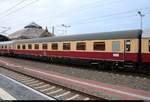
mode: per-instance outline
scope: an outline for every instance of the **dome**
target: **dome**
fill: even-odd
[[[35,28],[42,29],[42,27],[34,22],[33,22],[28,25],[23,28]]]

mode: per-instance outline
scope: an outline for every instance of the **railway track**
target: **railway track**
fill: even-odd
[[[32,77],[24,74],[20,73],[7,69],[0,67],[0,73],[7,76],[8,77],[9,77],[27,86],[31,87],[31,88],[40,92],[48,96],[55,98],[57,100],[103,100],[99,98],[98,98],[94,96],[89,95],[81,92],[76,91],[72,89],[69,89],[65,87],[51,83],[35,78]]]

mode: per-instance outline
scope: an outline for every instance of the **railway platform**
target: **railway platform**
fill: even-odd
[[[56,99],[47,96],[35,90],[31,89],[31,88],[24,85],[4,75],[0,74],[0,100],[54,100]]]
[[[110,100],[150,100],[150,92],[148,91],[141,90],[135,89],[130,88],[122,86],[112,85],[99,82],[98,82],[91,80],[80,79],[80,78],[70,76],[54,72],[46,70],[41,68],[42,69],[31,67],[22,66],[20,65],[15,63],[11,63],[8,61],[0,60],[0,64],[8,68],[9,69],[13,70],[29,75],[33,77],[36,77],[46,81],[52,82],[60,85],[64,85],[70,88],[71,88],[75,89],[79,91],[79,90],[86,93],[91,94],[95,96]]]

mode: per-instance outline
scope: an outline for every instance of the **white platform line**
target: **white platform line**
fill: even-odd
[[[80,96],[77,94],[67,99],[68,100],[72,100]]]
[[[22,86],[28,89],[29,90],[30,90],[48,99],[49,100],[57,100],[46,95],[35,90],[17,81],[8,77],[4,75],[0,74],[0,76],[1,76],[10,80],[17,84]]]
[[[3,100],[17,100],[15,98],[8,93],[2,89],[0,87],[0,98]]]

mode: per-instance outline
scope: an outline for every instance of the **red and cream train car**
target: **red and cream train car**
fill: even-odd
[[[137,68],[137,66],[141,65],[150,66],[150,38],[142,38],[142,30],[129,30],[127,31],[120,31],[110,32],[98,33],[82,34],[78,35],[62,36],[57,37],[39,38],[33,39],[19,40],[13,41],[8,43],[7,46],[2,43],[0,45],[0,51],[1,53],[5,51],[6,51],[6,54],[11,51],[11,55],[16,56],[27,58],[42,59],[46,61],[52,62],[67,63],[85,65],[97,65],[101,68],[117,68],[118,66],[123,67],[132,67]]]

